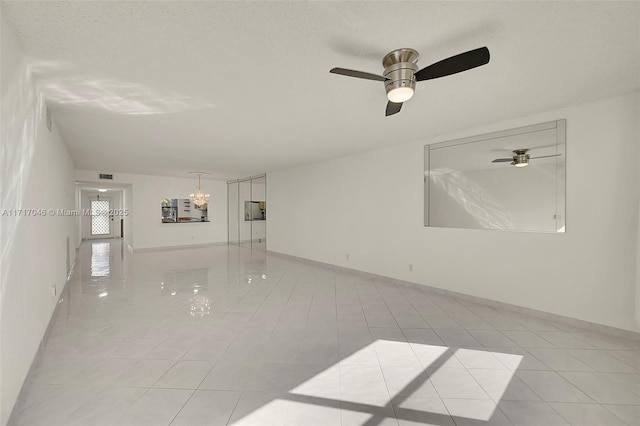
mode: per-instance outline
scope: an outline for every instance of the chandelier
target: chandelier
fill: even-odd
[[[189,172],[198,175],[198,186],[195,193],[190,194],[189,198],[192,203],[199,207],[200,207],[208,203],[210,196],[203,191],[201,187],[201,175],[209,173],[201,172]]]

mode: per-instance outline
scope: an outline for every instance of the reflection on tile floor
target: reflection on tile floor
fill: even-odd
[[[427,289],[398,285],[233,246],[135,253],[123,251],[119,240],[82,244],[75,272],[64,293],[48,337],[10,422],[16,425],[345,425],[627,425],[640,424],[640,342],[626,340],[435,294]]]

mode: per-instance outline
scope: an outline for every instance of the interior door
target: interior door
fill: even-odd
[[[112,203],[110,197],[97,196],[89,198],[90,206],[90,213],[89,234],[88,238],[94,239],[101,238],[112,238],[114,230],[113,222],[114,218],[112,212]]]

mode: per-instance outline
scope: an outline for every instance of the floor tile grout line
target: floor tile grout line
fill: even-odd
[[[637,354],[639,348],[625,346],[624,339],[619,339],[620,341],[609,339],[604,335],[587,331],[583,332],[577,331],[566,330],[560,327],[554,330],[548,330],[544,329],[546,321],[535,318],[531,318],[531,322],[526,321],[528,317],[522,316],[524,331],[532,333],[533,336],[538,336],[541,340],[540,342],[546,341],[551,345],[547,348],[544,344],[524,347],[514,342],[513,347],[528,354],[534,359],[540,362],[541,366],[547,366],[549,370],[531,370],[534,371],[550,371],[564,378],[562,373],[574,371],[554,368],[549,367],[530,352],[533,349],[552,349],[560,352],[577,361],[582,362],[581,359],[576,357],[574,351],[586,351],[586,354],[590,353],[606,355],[622,365],[626,365],[637,372],[637,368],[629,362],[630,358],[618,358],[611,352],[618,351],[630,351]],[[401,290],[398,285],[391,286],[387,283],[369,280],[364,283],[357,283],[353,288],[355,289],[354,293],[358,298],[360,308],[362,309],[362,302],[361,295],[367,295],[367,304],[384,303],[387,309],[390,311],[396,325],[400,324],[396,315],[391,311],[390,306],[395,304],[395,299],[393,293],[389,290],[392,286],[395,291]],[[338,303],[337,288],[337,272],[331,271],[331,283],[321,282],[320,279],[325,278],[323,270],[309,269],[299,269],[295,269],[302,272],[295,274],[298,278],[296,284],[293,289],[300,286],[301,278],[306,274],[314,277],[315,287],[320,288],[326,288],[327,286],[333,289],[334,311],[337,320],[337,307]],[[465,315],[464,311],[456,309],[455,313],[451,313],[447,312],[447,306],[455,306],[449,302],[451,301],[466,309],[470,308],[465,304],[460,302],[455,298],[440,298],[436,297],[432,301],[438,309],[442,309],[447,315],[446,317],[457,323],[459,318],[463,317],[459,315]],[[588,345],[593,347],[566,347],[561,343],[555,343],[544,337],[545,332],[556,333],[564,333],[580,341],[584,341],[586,346]],[[78,323],[87,319],[87,318],[95,324],[85,329],[85,333],[91,330],[91,327],[97,327],[100,320],[108,319],[105,311],[100,311],[98,316],[93,317],[88,316],[88,309],[71,311],[71,321]],[[112,360],[116,360],[120,359],[130,361],[132,366],[144,359],[147,354],[137,357],[112,357],[110,354],[104,357],[102,356],[86,356],[82,355],[77,359],[92,360],[100,360],[105,359]],[[135,339],[134,335],[120,335],[115,333],[120,333],[124,324],[121,320],[121,324],[114,324],[113,326],[107,327],[108,337],[114,341],[126,341],[127,338]],[[607,377],[611,379],[611,383],[620,389],[626,389],[632,393],[636,393],[632,390],[629,390],[628,386],[622,382],[615,381],[609,376],[612,374],[625,374],[623,373],[609,372],[593,368],[597,371],[586,371],[581,373],[588,373],[603,378]],[[137,389],[145,389],[141,396],[145,395],[152,389],[166,389],[161,387],[153,388],[179,361],[188,361],[183,359],[188,350],[177,360],[169,360],[173,362],[171,367],[166,371],[149,387],[134,387]],[[316,290],[311,296],[311,303],[307,309],[306,324],[306,328],[310,324],[312,308],[313,308],[315,299],[319,300],[328,292]],[[70,338],[73,340],[77,336],[87,342],[100,338],[100,333],[95,332],[84,334],[73,333],[68,336],[54,336],[52,337]],[[250,296],[256,287],[247,288],[231,286],[225,286],[224,293],[215,292],[221,299],[226,294],[232,293],[236,287],[244,292],[243,297]],[[258,307],[251,311],[250,319],[254,318],[258,315],[258,311],[266,302],[269,297],[277,288],[277,283],[271,286],[267,295],[263,297]],[[107,383],[99,386],[91,386],[98,392],[109,389],[116,389],[112,380]],[[52,386],[58,388],[80,388],[87,387],[80,383],[69,385],[51,385],[45,384],[41,386]],[[484,321],[486,318],[503,318],[499,316],[488,317],[484,314],[493,315],[490,311],[486,311],[476,310],[480,315],[473,313]],[[130,307],[124,309],[118,309],[112,312],[119,314],[129,315]],[[163,308],[165,312],[169,312],[177,306],[176,304],[166,304]],[[198,389],[193,389],[189,397],[178,411],[179,414],[186,404],[193,396]],[[596,406],[604,406],[605,404],[594,400],[588,395],[591,401],[588,404]],[[371,336],[371,328],[368,320],[362,311],[370,338]],[[411,342],[404,329],[399,327],[402,334],[407,342]],[[287,301],[291,300],[292,295],[296,293],[291,288],[288,292]],[[480,350],[492,352],[485,343],[481,343],[482,347]],[[511,320],[516,322],[520,319],[518,315],[512,314],[510,316]],[[278,321],[283,317],[285,310],[281,307],[278,317]],[[378,351],[376,349],[376,356],[379,368],[381,366],[380,359]],[[461,327],[464,332],[473,336],[470,329]],[[88,349],[88,353],[92,352],[90,347],[91,343],[87,343],[83,347]],[[504,335],[503,330],[499,330],[492,326],[493,331]],[[570,382],[569,383],[581,392],[585,393],[581,388]],[[75,289],[77,291],[84,287],[78,282]],[[275,329],[272,326],[269,330],[269,336],[273,335]],[[502,360],[498,360],[510,371],[515,372],[519,370],[510,370]],[[158,343],[148,352],[153,352],[154,349],[163,343]],[[148,292],[138,292],[132,294],[143,295],[148,294]],[[623,404],[619,402],[616,404],[607,404],[614,405],[628,406],[630,404]],[[305,294],[307,294],[312,286],[306,286]],[[230,341],[231,342],[238,338],[237,332]],[[426,292],[423,292],[427,300],[431,300]],[[544,401],[548,407],[554,402]],[[564,404],[582,404],[578,402],[561,403]],[[555,323],[548,321],[550,327],[554,327]],[[101,306],[94,303],[86,306]],[[283,278],[282,274],[278,279],[279,283]],[[501,311],[497,309],[496,315],[500,315]],[[463,365],[463,366],[469,373],[469,367]],[[387,382],[385,381],[388,394],[389,388]],[[403,299],[408,299],[407,295],[403,295]],[[112,300],[124,300],[120,297]],[[422,311],[414,307],[419,314]],[[532,389],[533,394],[538,395],[537,392]],[[61,322],[60,326],[64,328],[64,323]],[[144,310],[143,314],[151,313]],[[185,306],[189,303],[183,303],[181,306]],[[167,388],[170,389],[186,389],[180,388]],[[231,313],[226,310],[225,315]],[[337,334],[340,327],[336,327]],[[213,323],[207,326],[214,327]],[[217,364],[218,360],[216,360],[213,365]],[[442,400],[441,396],[438,393],[438,397]],[[432,326],[428,330],[434,330]],[[116,377],[122,376],[123,372]],[[146,279],[146,281],[154,281],[152,280]],[[362,290],[358,292],[358,287]],[[377,296],[369,298],[375,294]],[[184,298],[179,301],[184,302]],[[65,321],[57,319],[55,321]],[[148,323],[153,324],[153,320]],[[554,337],[552,334],[548,337]],[[235,304],[240,303],[239,300]],[[398,329],[394,327],[390,329]]]
[[[391,395],[388,389],[388,386],[385,379],[385,385],[390,398],[388,404],[394,413],[397,420],[397,415],[395,407],[394,401],[399,395],[391,396]],[[404,337],[409,347],[416,358],[418,358],[413,347],[409,344],[409,340],[406,335],[394,316],[394,320],[398,328]],[[380,366],[381,372],[384,378],[384,373],[382,370],[379,355],[376,347],[376,355],[378,359],[378,365]],[[440,398],[441,402],[445,405],[445,409],[449,412],[440,395],[434,385],[434,389]],[[389,308],[388,303],[383,299],[388,310]],[[430,379],[430,373],[425,381]],[[401,400],[406,400],[407,398],[406,396]],[[398,287],[394,285],[394,289]],[[451,417],[450,412],[449,415]]]
[[[481,384],[477,380],[465,365],[461,363],[462,367],[489,398],[489,400],[493,401],[493,398],[489,395]],[[455,424],[457,424],[455,418],[451,413],[440,393],[434,385],[435,392],[437,393],[445,408],[451,417]],[[509,417],[502,410],[499,406],[499,402],[495,402],[494,414],[496,409],[500,411],[511,423],[513,423]],[[451,347],[445,343],[448,351],[452,352],[451,356],[456,357],[455,352],[451,351]],[[545,401],[532,389],[530,389],[528,385],[524,384],[529,389],[533,392],[539,397],[541,401]],[[506,365],[499,359],[496,359],[509,371],[510,371]],[[483,346],[484,350],[489,352],[487,353],[493,353],[487,349]],[[516,371],[511,371],[512,375],[515,377]],[[434,331],[439,338],[439,336],[435,330]],[[403,333],[404,335],[404,330],[401,329]],[[405,339],[406,337],[408,342],[408,340],[405,333]],[[414,348],[411,349],[415,352]],[[524,349],[523,347],[519,349]],[[495,330],[499,332],[501,331]]]
[[[227,424],[229,423],[242,398],[243,395],[245,394],[246,390],[242,389],[244,390],[240,391],[240,396],[234,408],[230,413],[229,420],[228,418]],[[295,290],[295,288],[298,284],[298,279],[289,293],[285,307],[289,302],[291,299],[291,297]],[[278,317],[278,321],[276,321],[276,325],[279,322],[282,317],[284,311],[284,307],[283,309]],[[208,375],[212,371],[214,367],[212,367],[209,373],[204,377],[199,386],[201,386],[204,381]],[[289,406],[287,404],[287,411],[285,411],[285,416],[283,422],[286,420],[286,417]],[[275,288],[275,286],[274,286],[269,293],[269,295],[273,292],[273,288]],[[278,283],[282,280],[282,276],[278,281]],[[270,333],[270,337],[273,333],[273,329]],[[268,294],[267,296],[264,300],[268,299]],[[235,337],[232,341],[233,342],[235,341]],[[260,308],[258,307],[259,308],[255,310],[257,311]],[[246,383],[244,387],[245,389],[246,387]],[[263,301],[261,305],[260,306],[265,302]],[[307,317],[307,322],[308,320],[308,315]]]
[[[184,407],[187,405],[188,401],[190,401],[194,394],[195,394],[196,390],[192,390],[191,394],[189,396],[184,402],[181,406],[176,412],[172,419],[171,420],[168,424],[168,426],[170,426],[175,420]]]

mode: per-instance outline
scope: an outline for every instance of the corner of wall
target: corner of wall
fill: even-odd
[[[0,118],[2,161],[0,181],[2,185],[2,210],[9,212],[0,216],[2,237],[0,293],[0,318],[2,343],[0,350],[0,424],[6,424],[55,309],[57,298],[52,296],[52,286],[60,294],[67,280],[68,269],[75,261],[75,243],[77,235],[76,218],[57,213],[63,210],[73,210],[75,206],[74,164],[54,122],[50,131],[46,125],[46,105],[34,82],[17,40],[2,17],[1,59],[0,63],[2,76],[0,92],[2,107]],[[37,267],[32,266],[37,259]]]
[[[640,190],[639,167],[638,93],[627,94],[504,121],[419,141],[271,173],[269,177],[270,225],[268,230],[269,250],[426,285],[635,332],[640,331],[640,229],[638,194]],[[423,145],[528,125],[562,118],[567,119],[567,210],[568,232],[562,235],[423,227]],[[298,214],[301,205],[322,205],[322,214],[312,217]],[[526,274],[514,280],[509,265],[531,265]],[[612,152],[625,152],[623,156],[612,156]]]
[[[635,299],[636,302],[635,307],[635,317],[638,328],[640,328],[640,186],[639,186],[637,195],[638,199],[638,204],[636,213],[637,219],[637,235],[635,259],[636,259],[636,276]],[[640,117],[640,91],[636,93],[636,117]],[[636,134],[637,140],[636,146],[640,147],[640,122],[636,121],[635,123],[636,127]],[[636,169],[640,175],[640,149],[638,147],[638,163]],[[636,177],[640,181],[640,176]]]

